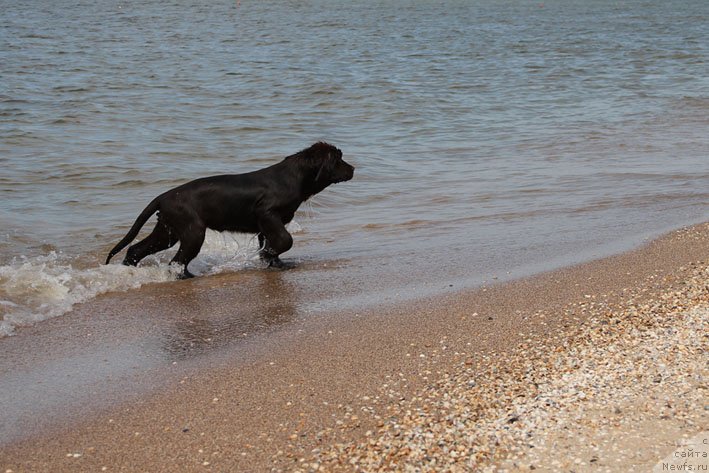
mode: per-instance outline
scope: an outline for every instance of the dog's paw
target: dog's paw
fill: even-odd
[[[275,270],[285,270],[294,268],[297,265],[293,262],[289,261],[285,262],[278,258],[274,258],[268,262],[268,268]]]
[[[285,266],[285,264],[280,258],[276,257],[275,258],[271,258],[267,260],[269,269],[270,268],[279,269],[283,269]]]
[[[190,279],[195,277],[195,275],[190,272],[186,270],[184,270],[184,271],[178,274],[177,277],[178,280],[183,280]]]

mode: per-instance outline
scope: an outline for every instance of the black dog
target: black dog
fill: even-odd
[[[198,255],[204,240],[206,230],[258,233],[261,258],[273,267],[284,267],[278,256],[292,248],[293,239],[284,226],[292,220],[300,204],[332,184],[349,180],[353,177],[354,167],[344,161],[340,149],[326,143],[320,142],[267,168],[244,174],[214,176],[195,180],[163,193],[152,201],[138,217],[129,232],[109,253],[106,263],[133,240],[146,222],[155,212],[159,212],[157,224],[149,236],[129,248],[122,264],[134,266],[146,256],[167,249],[180,242],[180,247],[172,262],[183,265],[182,279],[193,277],[186,267]]]

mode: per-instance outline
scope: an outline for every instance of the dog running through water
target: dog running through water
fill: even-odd
[[[282,268],[283,263],[278,256],[292,248],[293,239],[285,227],[292,219],[299,206],[310,197],[320,192],[330,185],[352,179],[355,168],[342,159],[342,152],[334,146],[323,142],[319,142],[277,163],[264,169],[242,174],[213,176],[194,180],[159,195],[142,211],[125,237],[109,252],[106,262],[132,242],[148,219],[157,211],[158,220],[151,234],[139,242],[129,247],[123,264],[134,266],[147,256],[169,248],[179,242],[180,246],[172,262],[184,266],[180,278],[189,278],[194,276],[188,269],[188,265],[198,254],[202,246],[207,228],[217,231],[257,233],[260,246],[260,257],[271,267]]]

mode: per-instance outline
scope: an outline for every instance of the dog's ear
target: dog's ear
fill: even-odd
[[[337,162],[338,156],[341,157],[341,151],[337,148],[324,142],[319,142],[310,147],[311,159],[318,161],[318,170],[316,174],[315,181],[320,182],[327,179],[331,176]]]
[[[321,182],[321,180],[327,179],[331,176],[335,166],[337,160],[336,155],[336,149],[333,149],[333,147],[329,147],[329,149],[325,153],[325,150],[318,156],[321,162],[315,179],[316,182]]]
[[[328,161],[333,165],[333,167],[335,162],[339,159],[341,159],[343,155],[341,150],[333,146],[329,146],[328,153],[327,151]]]
[[[329,153],[326,158],[322,160],[322,162],[319,168],[316,176],[315,181],[318,182],[325,176],[323,175],[329,175],[331,170],[332,166],[331,164],[333,160],[331,158]]]

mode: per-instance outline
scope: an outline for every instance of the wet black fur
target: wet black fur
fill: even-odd
[[[194,277],[186,268],[201,250],[207,228],[218,231],[258,233],[261,258],[274,268],[284,266],[278,256],[292,248],[293,239],[284,226],[292,220],[300,204],[332,184],[349,180],[353,177],[354,167],[345,162],[339,149],[326,143],[320,142],[267,168],[244,174],[213,176],[194,180],[166,192],[155,198],[141,213],[128,233],[109,253],[106,264],[136,237],[141,228],[154,213],[158,211],[158,221],[151,234],[128,249],[123,264],[134,266],[147,256],[169,248],[180,242],[179,250],[172,261],[184,266],[182,278]]]

